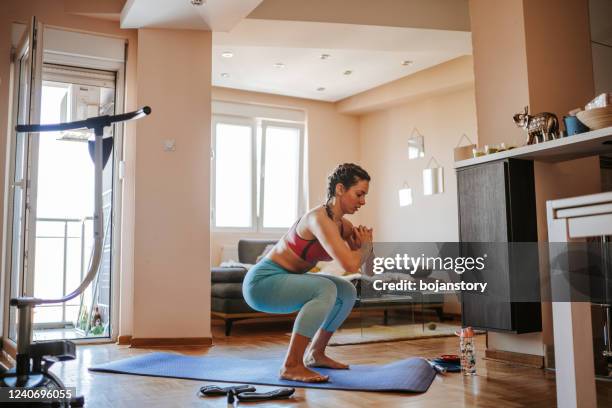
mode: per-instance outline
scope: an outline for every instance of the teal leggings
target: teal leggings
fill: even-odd
[[[291,273],[269,259],[265,258],[250,269],[243,282],[243,295],[248,305],[254,309],[262,312],[284,314],[299,311],[292,331],[311,339],[319,328],[332,332],[336,330],[348,316],[354,305],[356,298],[356,289],[349,281],[335,276],[307,273],[301,274]]]

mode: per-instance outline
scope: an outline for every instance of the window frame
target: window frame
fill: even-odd
[[[269,127],[281,127],[298,130],[298,144],[299,148],[298,157],[298,180],[297,215],[298,217],[304,213],[304,187],[303,183],[304,177],[304,155],[304,136],[304,128],[303,124],[270,120],[261,120],[261,137],[262,135],[261,148],[260,177],[260,188],[259,207],[261,211],[261,215],[257,217],[257,231],[265,233],[282,232],[286,232],[290,226],[283,228],[264,228],[263,223],[264,219],[265,181],[266,129]]]
[[[265,158],[266,128],[271,127],[283,127],[298,130],[299,138],[298,188],[297,207],[298,216],[305,212],[304,163],[305,142],[304,131],[304,123],[298,122],[220,114],[213,114],[212,120],[211,161],[211,232],[238,233],[252,233],[269,234],[286,232],[287,228],[263,228],[263,214],[265,179]],[[253,194],[251,198],[251,207],[252,223],[251,227],[223,227],[217,226],[215,217],[216,213],[216,153],[217,127],[219,123],[251,127],[251,141],[252,145],[251,166],[252,176],[251,180]],[[257,133],[261,128],[261,156],[258,169]],[[258,181],[260,194],[258,198],[257,189]],[[261,214],[257,214],[259,206]],[[259,169],[259,181],[257,174]]]

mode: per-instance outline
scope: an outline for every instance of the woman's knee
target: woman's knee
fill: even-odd
[[[355,287],[350,281],[342,279],[336,282],[337,290],[337,296],[344,301],[350,302],[354,302],[357,296],[357,292]]]
[[[338,289],[334,283],[326,279],[322,279],[319,283],[317,292],[316,297],[319,298],[326,303],[333,305],[338,297]]]

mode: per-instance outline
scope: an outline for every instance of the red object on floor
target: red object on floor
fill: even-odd
[[[440,356],[441,359],[446,362],[454,362],[458,363],[460,362],[460,358],[458,355],[450,354],[445,354]]]

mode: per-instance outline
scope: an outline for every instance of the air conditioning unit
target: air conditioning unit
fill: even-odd
[[[113,95],[108,93],[109,89],[104,89],[97,86],[70,84],[68,91],[62,100],[61,113],[61,122],[84,120],[91,117],[114,113]],[[59,140],[74,141],[86,141],[93,135],[91,131],[86,129],[79,129],[77,130],[63,131]],[[104,128],[105,136],[110,136],[112,133],[112,128]]]

